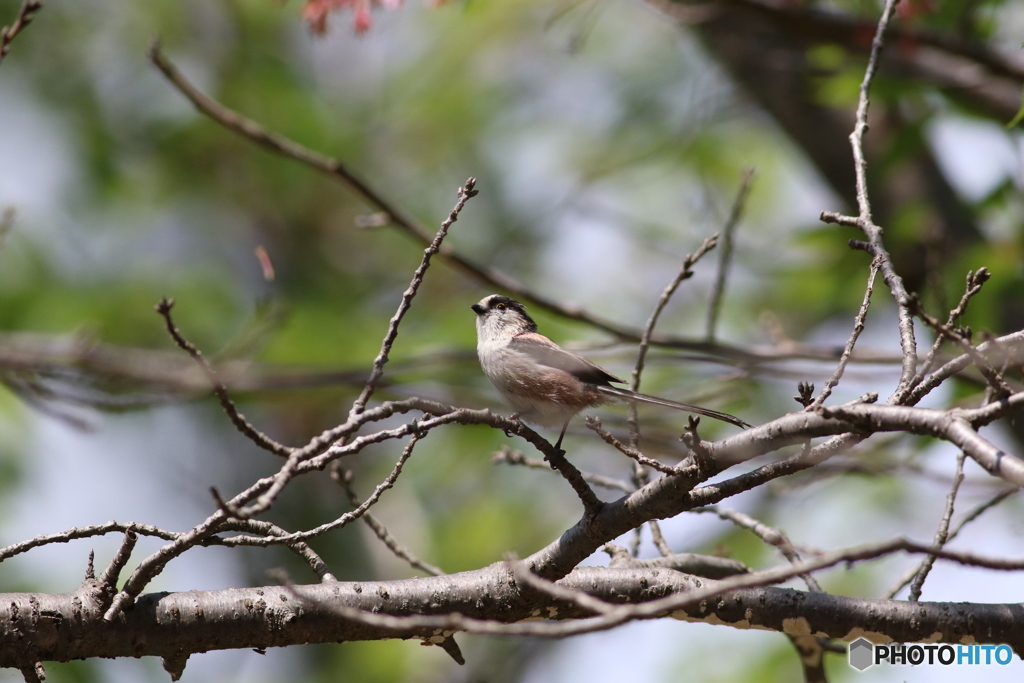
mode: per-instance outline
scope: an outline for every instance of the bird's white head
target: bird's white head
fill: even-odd
[[[478,344],[491,344],[501,341],[505,341],[523,332],[536,332],[538,326],[529,315],[522,304],[508,297],[496,294],[491,294],[470,307],[476,314],[476,326],[478,337]]]

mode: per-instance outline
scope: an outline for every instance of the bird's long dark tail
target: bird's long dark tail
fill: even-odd
[[[752,426],[739,418],[729,414],[698,406],[631,391],[626,389],[610,386],[598,386],[599,391],[604,394],[628,401],[637,401],[660,405],[704,416],[726,422],[742,428],[748,428]]]

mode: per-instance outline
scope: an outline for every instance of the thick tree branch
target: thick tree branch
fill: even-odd
[[[977,428],[989,423],[997,415],[1003,415],[1024,405],[1024,393],[1017,393],[981,409],[941,411],[899,406],[870,406],[864,405],[823,408],[822,413],[828,417],[838,417],[862,428],[872,431],[899,431],[937,437],[948,441],[962,450],[991,474],[1019,487],[1024,486],[1024,462],[1019,457],[1006,453],[984,438],[977,432]]]
[[[768,572],[740,575],[719,581],[699,578],[664,568],[579,568],[557,584],[562,589],[582,592],[613,607],[598,619],[578,604],[518,586],[504,563],[461,574],[396,581],[341,582],[293,587],[276,586],[144,595],[116,621],[104,623],[94,590],[87,584],[68,594],[2,594],[0,602],[0,666],[27,667],[41,660],[65,661],[83,657],[158,656],[170,658],[211,649],[260,648],[297,644],[395,638],[415,638],[434,643],[444,629],[485,633],[538,635],[595,630],[632,619],[669,615],[681,620],[731,624],[738,628],[759,627],[795,635],[813,634],[846,639],[853,632],[901,642],[958,642],[968,634],[980,643],[1005,643],[1024,653],[1024,634],[1019,627],[1024,608],[1016,604],[912,603],[853,598],[762,586],[764,582],[841,562],[879,557],[900,550],[927,554],[932,548],[899,540],[841,552]],[[938,555],[973,565],[1009,569],[1024,565],[942,551]],[[555,622],[534,621],[537,617],[556,618]],[[973,627],[976,623],[986,623],[984,632]],[[19,638],[10,637],[12,627],[19,630]],[[723,600],[709,599],[722,594],[729,596]]]

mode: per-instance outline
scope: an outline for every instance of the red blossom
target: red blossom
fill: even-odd
[[[330,13],[342,9],[351,9],[353,16],[353,27],[356,33],[363,33],[371,28],[372,20],[371,6],[375,4],[388,9],[397,9],[401,4],[402,0],[307,0],[302,11],[302,15],[314,33],[322,35],[327,31],[327,19]],[[428,0],[429,4],[436,5],[441,4],[446,0]]]

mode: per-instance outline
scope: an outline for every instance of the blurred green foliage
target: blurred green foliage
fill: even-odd
[[[446,216],[464,179],[476,175],[479,191],[448,238],[453,247],[560,300],[577,301],[602,316],[639,326],[685,254],[722,226],[745,167],[756,166],[757,179],[741,225],[720,337],[738,345],[763,343],[762,311],[777,314],[786,332],[798,340],[831,322],[848,326],[863,294],[868,257],[844,246],[852,231],[817,222],[820,210],[841,208],[791,142],[743,96],[685,30],[635,2],[453,2],[434,10],[415,4],[378,16],[371,32],[354,37],[340,15],[327,36],[317,39],[300,23],[298,2],[176,0],[52,2],[16,42],[0,69],[0,203],[19,210],[0,257],[0,331],[88,335],[115,344],[172,349],[153,306],[163,295],[175,298],[178,326],[206,352],[307,369],[367,371],[422,248],[390,227],[356,228],[356,221],[374,210],[348,189],[298,164],[255,147],[197,114],[145,59],[148,45],[157,36],[168,56],[208,94],[267,127],[349,165],[431,229]],[[417,533],[401,540],[447,571],[471,569],[540,548],[574,522],[579,510],[564,483],[542,471],[493,467],[489,455],[509,440],[490,429],[452,427],[425,439],[380,513],[391,524],[416,516]],[[463,405],[499,405],[474,365],[472,303],[490,292],[437,260],[401,330],[381,397],[423,395]],[[985,265],[996,275],[964,320],[980,331],[1007,332],[1008,309],[1021,309],[1020,183],[1009,170],[979,199],[965,202],[987,237],[957,250],[934,276],[945,300],[957,301],[967,269]],[[310,649],[309,679],[359,681],[442,680],[450,663],[438,649],[388,642]],[[299,443],[342,420],[358,388],[342,383],[313,390],[246,394],[241,406],[256,423],[287,443]],[[977,117],[924,82],[882,77],[877,82],[878,107],[917,109],[879,159],[880,185],[927,144],[932,120]],[[830,108],[852,106],[863,71],[863,54],[825,43],[806,55],[818,74],[806,97]],[[313,526],[349,509],[338,489],[323,481],[298,485],[273,508],[274,521],[291,530]],[[989,39],[1009,2],[943,2],[913,17],[921,26]],[[25,464],[27,406],[0,389],[0,489],[13,492]],[[316,546],[343,579],[381,576],[381,566],[361,528],[331,534]],[[716,254],[711,254],[665,314],[663,329],[700,338]],[[685,399],[728,371],[714,365],[683,366],[667,360],[651,365],[651,386]],[[745,419],[763,421],[792,408],[792,378],[764,377],[744,384]],[[928,236],[930,206],[911,201],[892,210],[887,228],[893,251],[913,250]],[[353,466],[363,496],[391,469],[400,447],[390,444],[369,450]],[[630,467],[589,436],[573,439],[581,465],[626,479]],[[753,563],[775,559],[747,533],[728,529],[705,543]],[[557,340],[608,341],[591,330],[537,311],[541,329]],[[766,682],[793,668],[788,646],[780,637],[779,649],[748,665]],[[260,583],[267,567],[284,562],[297,576],[303,569],[283,553],[245,552],[248,579]],[[254,476],[250,452],[241,446],[227,455],[240,487]],[[60,666],[52,680],[100,680],[97,666]],[[253,252],[260,245],[271,253],[277,277],[266,282]],[[874,21],[875,1],[830,3]],[[878,502],[898,497],[900,482],[877,484]],[[880,319],[892,307],[880,281],[874,294]],[[14,15],[19,1],[0,0],[0,22]],[[611,357],[608,366],[628,374],[631,355]]]

